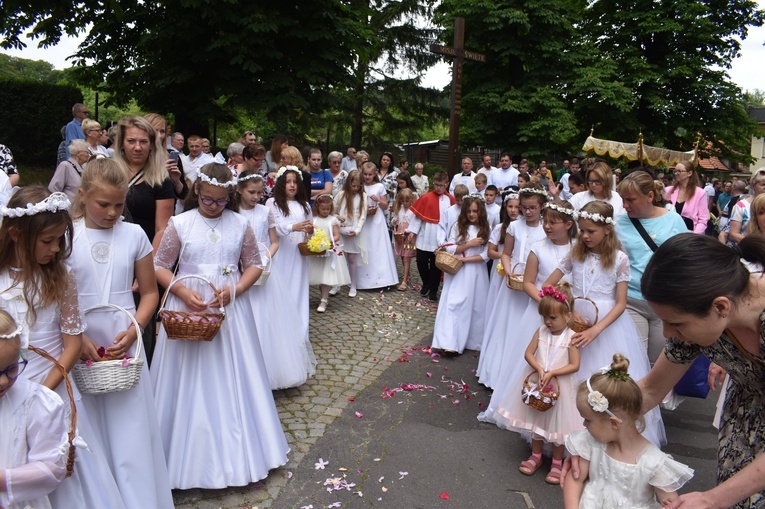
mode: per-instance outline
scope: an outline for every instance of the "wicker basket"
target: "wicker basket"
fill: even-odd
[[[524,380],[522,388],[522,399],[525,404],[538,411],[543,412],[552,408],[559,397],[559,383],[557,377],[552,378],[550,384],[553,388],[549,391],[545,391],[538,387],[538,382],[531,382],[530,378],[536,375],[536,372],[531,372]]]
[[[321,252],[313,252],[308,249],[308,247],[307,242],[302,242],[297,245],[299,246],[298,247],[299,251],[302,256],[324,256],[327,252],[326,250]]]
[[[272,258],[269,251],[268,247],[264,244],[259,242],[257,246],[264,246],[267,257],[267,263],[265,267],[264,267],[260,276],[256,281],[253,286],[258,286],[265,285],[269,277],[271,272]]]
[[[524,272],[517,273],[516,269],[518,265],[523,265],[525,268],[525,264],[521,263],[516,263],[512,268],[506,279],[507,285],[510,289],[518,291],[524,291],[523,285]]]
[[[138,323],[133,315],[124,308],[111,304],[95,306],[85,310],[84,314],[99,309],[114,309],[122,312],[129,317],[137,331],[136,349],[135,356],[127,360],[123,359],[107,360],[96,362],[89,366],[82,362],[77,363],[71,371],[80,393],[91,394],[104,394],[124,391],[134,388],[139,382],[144,361],[141,356],[142,350],[142,334]]]
[[[593,306],[595,310],[595,318],[592,324],[585,321],[573,318],[569,323],[569,328],[573,331],[578,333],[583,332],[593,326],[598,320],[599,315],[599,311],[597,306],[594,301],[588,298],[584,297],[575,297],[574,300],[574,311],[577,300],[585,300],[590,302]]]
[[[378,206],[373,206],[375,207],[368,207],[367,212],[367,217],[372,216],[376,214],[379,208]]]
[[[440,248],[435,252],[435,263],[437,268],[448,274],[453,275],[457,273],[462,267],[464,263],[460,258]]]
[[[191,278],[201,279],[207,283],[220,298],[221,293],[212,283],[202,276],[192,275],[186,275],[173,280],[167,289],[161,303],[159,315],[169,339],[176,340],[203,341],[211,341],[220,329],[225,317],[225,311],[222,305],[217,313],[207,312],[191,312],[167,310],[163,307],[173,285],[179,281]]]
[[[55,367],[59,370],[62,376],[69,399],[70,413],[70,420],[68,434],[68,443],[69,445],[65,477],[69,477],[73,474],[75,459],[75,450],[74,441],[77,435],[77,411],[71,382],[65,367],[55,358],[42,349],[28,345],[27,349],[48,360],[53,363]]]

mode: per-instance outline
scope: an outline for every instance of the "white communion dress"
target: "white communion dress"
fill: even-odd
[[[24,509],[29,507],[37,509],[51,509],[48,494],[55,489],[64,478],[66,471],[69,421],[65,416],[64,404],[59,396],[42,385],[20,378],[0,399],[0,427],[3,431],[3,438],[0,442],[0,469],[6,472],[6,489],[0,492],[0,507],[8,509]]]
[[[145,361],[138,386],[125,391],[95,395],[83,394],[82,399],[105,451],[113,475],[119,487],[126,507],[145,507],[168,508],[174,507],[159,428],[151,378]],[[120,306],[135,316],[136,311],[132,291],[135,263],[152,254],[152,247],[142,229],[137,225],[120,220],[110,229],[87,229],[84,219],[74,222],[73,250],[69,262],[77,281],[81,309],[83,313],[91,307],[110,303]],[[127,330],[132,321],[124,314],[114,309],[101,308],[85,314],[87,329],[85,335],[102,347],[111,347],[118,332]],[[136,357],[136,343],[127,354]]]
[[[342,243],[335,243],[333,235],[333,230],[336,225],[339,229],[339,222],[335,216],[330,216],[326,218],[316,217],[313,220],[314,228],[324,230],[331,244],[331,249],[323,256],[310,257],[308,261],[309,265],[309,282],[312,286],[321,284],[334,286],[338,286],[350,284],[351,280]]]
[[[211,341],[169,340],[163,325],[159,333],[151,371],[161,433],[172,487],[181,489],[198,488],[218,489],[230,486],[243,486],[267,477],[269,470],[285,464],[289,450],[273,399],[249,301],[245,292],[227,306],[225,319],[219,332]],[[206,277],[216,288],[233,287],[240,278],[238,263],[245,269],[261,264],[255,236],[246,219],[227,208],[218,219],[210,219],[193,210],[171,218],[155,257],[155,269],[171,269],[178,259],[178,275],[200,275]],[[214,294],[208,284],[198,279],[186,279],[181,283],[198,293],[205,302],[213,300]],[[188,311],[183,301],[171,293],[165,305],[166,309]]]
[[[360,240],[366,248],[368,259],[368,264],[359,266],[357,289],[371,289],[382,288],[399,284],[398,274],[385,216],[384,212],[378,209],[374,215],[366,217]],[[379,198],[386,196],[386,189],[381,183],[376,183],[370,186],[364,186],[368,201],[369,208],[378,205],[370,198],[375,195]]]
[[[5,290],[0,297],[0,307],[9,313],[17,323],[24,323],[25,327],[21,334],[22,350],[29,361],[27,367],[20,377],[37,383],[42,384],[52,369],[56,369],[51,362],[25,347],[29,345],[42,349],[54,358],[60,358],[64,349],[62,334],[76,336],[84,332],[85,325],[78,303],[77,285],[72,273],[68,272],[65,293],[62,300],[45,306],[38,303],[32,304],[37,313],[36,321],[27,311],[22,284],[14,285],[13,279],[7,271],[0,273],[0,286]],[[77,432],[87,445],[87,449],[78,448],[76,454],[77,459],[72,476],[64,480],[48,497],[53,508],[92,507],[125,508],[118,486],[109,467],[104,448],[73,380],[70,376],[77,413]],[[55,390],[64,403],[67,423],[70,419],[69,398],[65,384],[62,380]]]
[[[281,242],[272,262],[271,272],[265,284],[253,286],[247,293],[254,318],[271,388],[275,390],[300,386],[315,373],[316,360],[308,337],[304,332],[307,326],[302,323],[303,317],[296,313],[291,313],[288,320],[283,315],[286,311],[297,309],[295,298],[290,292],[286,282],[285,274],[274,268],[276,261],[284,253]],[[277,226],[273,211],[266,206],[256,205],[254,209],[246,210],[240,209],[240,213],[247,219],[260,245],[261,262],[266,265],[267,250],[271,247],[269,231]]]
[[[486,267],[488,244],[486,243],[478,247],[471,247],[464,251],[464,257],[481,256],[483,262],[468,262],[454,275],[444,274],[444,283],[435,320],[432,347],[461,353],[466,349],[473,350],[480,349],[484,328],[486,299],[489,283]],[[459,236],[457,223],[452,228],[448,242],[453,244],[445,248],[451,255],[455,253]],[[477,226],[469,225],[465,242],[476,238],[479,230]]]

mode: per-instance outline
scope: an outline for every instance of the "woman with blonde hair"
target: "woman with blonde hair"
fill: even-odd
[[[268,173],[276,172],[280,166],[282,154],[282,151],[289,146],[289,144],[287,136],[283,134],[276,134],[273,139],[270,150],[265,153],[265,161],[266,169]]]
[[[694,233],[703,235],[706,229],[709,216],[708,197],[704,191],[699,185],[699,178],[691,161],[684,161],[676,164],[674,170],[675,184],[666,188],[664,197],[672,204],[677,213],[682,216],[688,230]]]
[[[580,210],[586,204],[593,201],[602,201],[608,203],[613,207],[614,213],[614,218],[618,217],[623,211],[623,207],[622,200],[619,194],[613,192],[613,173],[607,163],[601,161],[596,163],[586,171],[585,177],[587,186],[587,191],[576,194],[569,200],[576,210]]]
[[[89,147],[89,151],[90,155],[95,155],[100,154],[106,157],[110,156],[105,146],[101,145],[100,143],[103,130],[99,122],[98,122],[89,118],[83,120],[82,125],[82,130]]]
[[[183,178],[183,166],[180,158],[170,158],[167,149],[166,140],[168,124],[164,116],[156,113],[148,113],[143,117],[150,122],[157,132],[157,137],[159,145],[158,152],[166,156],[165,167],[173,183],[173,188],[177,199],[183,201],[188,196],[189,188],[185,178]]]
[[[305,170],[305,166],[301,152],[295,146],[288,146],[283,148],[281,152],[280,167],[293,166],[297,168],[302,177],[302,182],[306,191],[306,196],[310,197],[311,189],[310,182],[311,178],[310,173]]]
[[[765,191],[765,167],[761,167],[753,173],[750,182],[751,194],[748,196],[737,201],[730,212],[730,220],[728,224],[729,230],[728,245],[732,246],[742,240],[747,231],[747,226],[752,216],[751,207],[754,200]]]

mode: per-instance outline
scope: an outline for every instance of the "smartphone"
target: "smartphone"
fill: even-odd
[[[178,161],[180,154],[179,152],[170,152],[168,156],[170,160]]]

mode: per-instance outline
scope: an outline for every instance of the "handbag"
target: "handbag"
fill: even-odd
[[[677,395],[705,399],[710,391],[708,381],[708,372],[711,361],[701,354],[693,363],[691,367],[674,387],[674,391]],[[634,218],[629,218],[633,225],[643,239],[654,253],[659,247],[650,236],[638,219]]]

